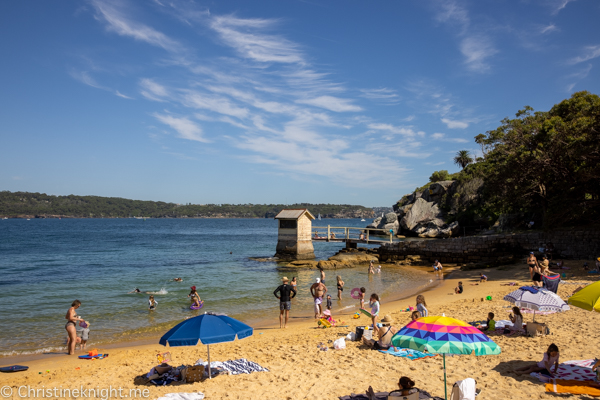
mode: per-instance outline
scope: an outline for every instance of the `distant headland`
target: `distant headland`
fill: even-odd
[[[285,208],[308,208],[316,215],[320,214],[322,218],[372,218],[380,210],[357,205],[314,204],[304,203],[287,205],[279,204],[190,204],[181,204],[162,202],[134,200],[114,197],[86,196],[71,195],[65,196],[56,196],[39,193],[0,191],[0,218],[135,218],[272,218],[280,211]]]

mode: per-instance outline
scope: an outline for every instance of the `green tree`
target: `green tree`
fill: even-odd
[[[473,159],[470,152],[467,150],[462,150],[457,152],[456,156],[454,158],[454,163],[458,165],[463,169],[469,164],[473,162]]]

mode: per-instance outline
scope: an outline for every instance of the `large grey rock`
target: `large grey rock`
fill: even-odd
[[[456,181],[440,181],[431,184],[428,189],[423,192],[422,198],[429,202],[433,202],[437,204],[441,204],[444,195],[450,191],[452,187],[456,184]]]
[[[396,213],[395,212],[391,212],[386,214],[382,220],[381,223],[386,224],[392,224],[398,221],[398,217]]]
[[[457,233],[459,224],[456,221],[448,225],[443,225],[439,226],[431,222],[419,226],[413,230],[419,237],[428,238],[439,238],[450,237]]]
[[[402,219],[400,222],[400,226],[404,229],[411,231],[420,224],[424,224],[439,219],[443,216],[436,203],[428,202],[421,198],[418,198],[415,202],[412,207]],[[443,219],[442,224],[443,226]]]
[[[367,228],[376,229],[377,229],[382,220],[382,217],[379,217],[375,219],[374,218],[373,222],[367,225]]]
[[[387,235],[390,233],[390,229],[392,231],[393,235],[396,235],[398,233],[400,226],[398,221],[393,222],[395,223],[389,223],[382,226],[381,228],[383,232],[383,234]]]
[[[409,204],[404,206],[396,208],[396,212],[398,220],[401,220],[412,207],[413,205],[411,204]]]

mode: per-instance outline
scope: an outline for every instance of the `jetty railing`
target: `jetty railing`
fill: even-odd
[[[313,241],[340,242],[367,243],[393,243],[393,232],[389,232],[389,239],[381,239],[386,236],[380,235],[381,229],[350,227],[341,227],[327,225],[327,226],[312,226],[311,236]],[[326,235],[320,235],[318,230],[326,231]],[[378,234],[371,234],[372,231],[376,231]]]

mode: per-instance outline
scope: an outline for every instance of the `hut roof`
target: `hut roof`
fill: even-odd
[[[309,209],[284,209],[278,214],[273,218],[276,219],[299,219],[303,214],[307,214],[307,216],[310,220],[314,220],[316,218],[307,210]]]

